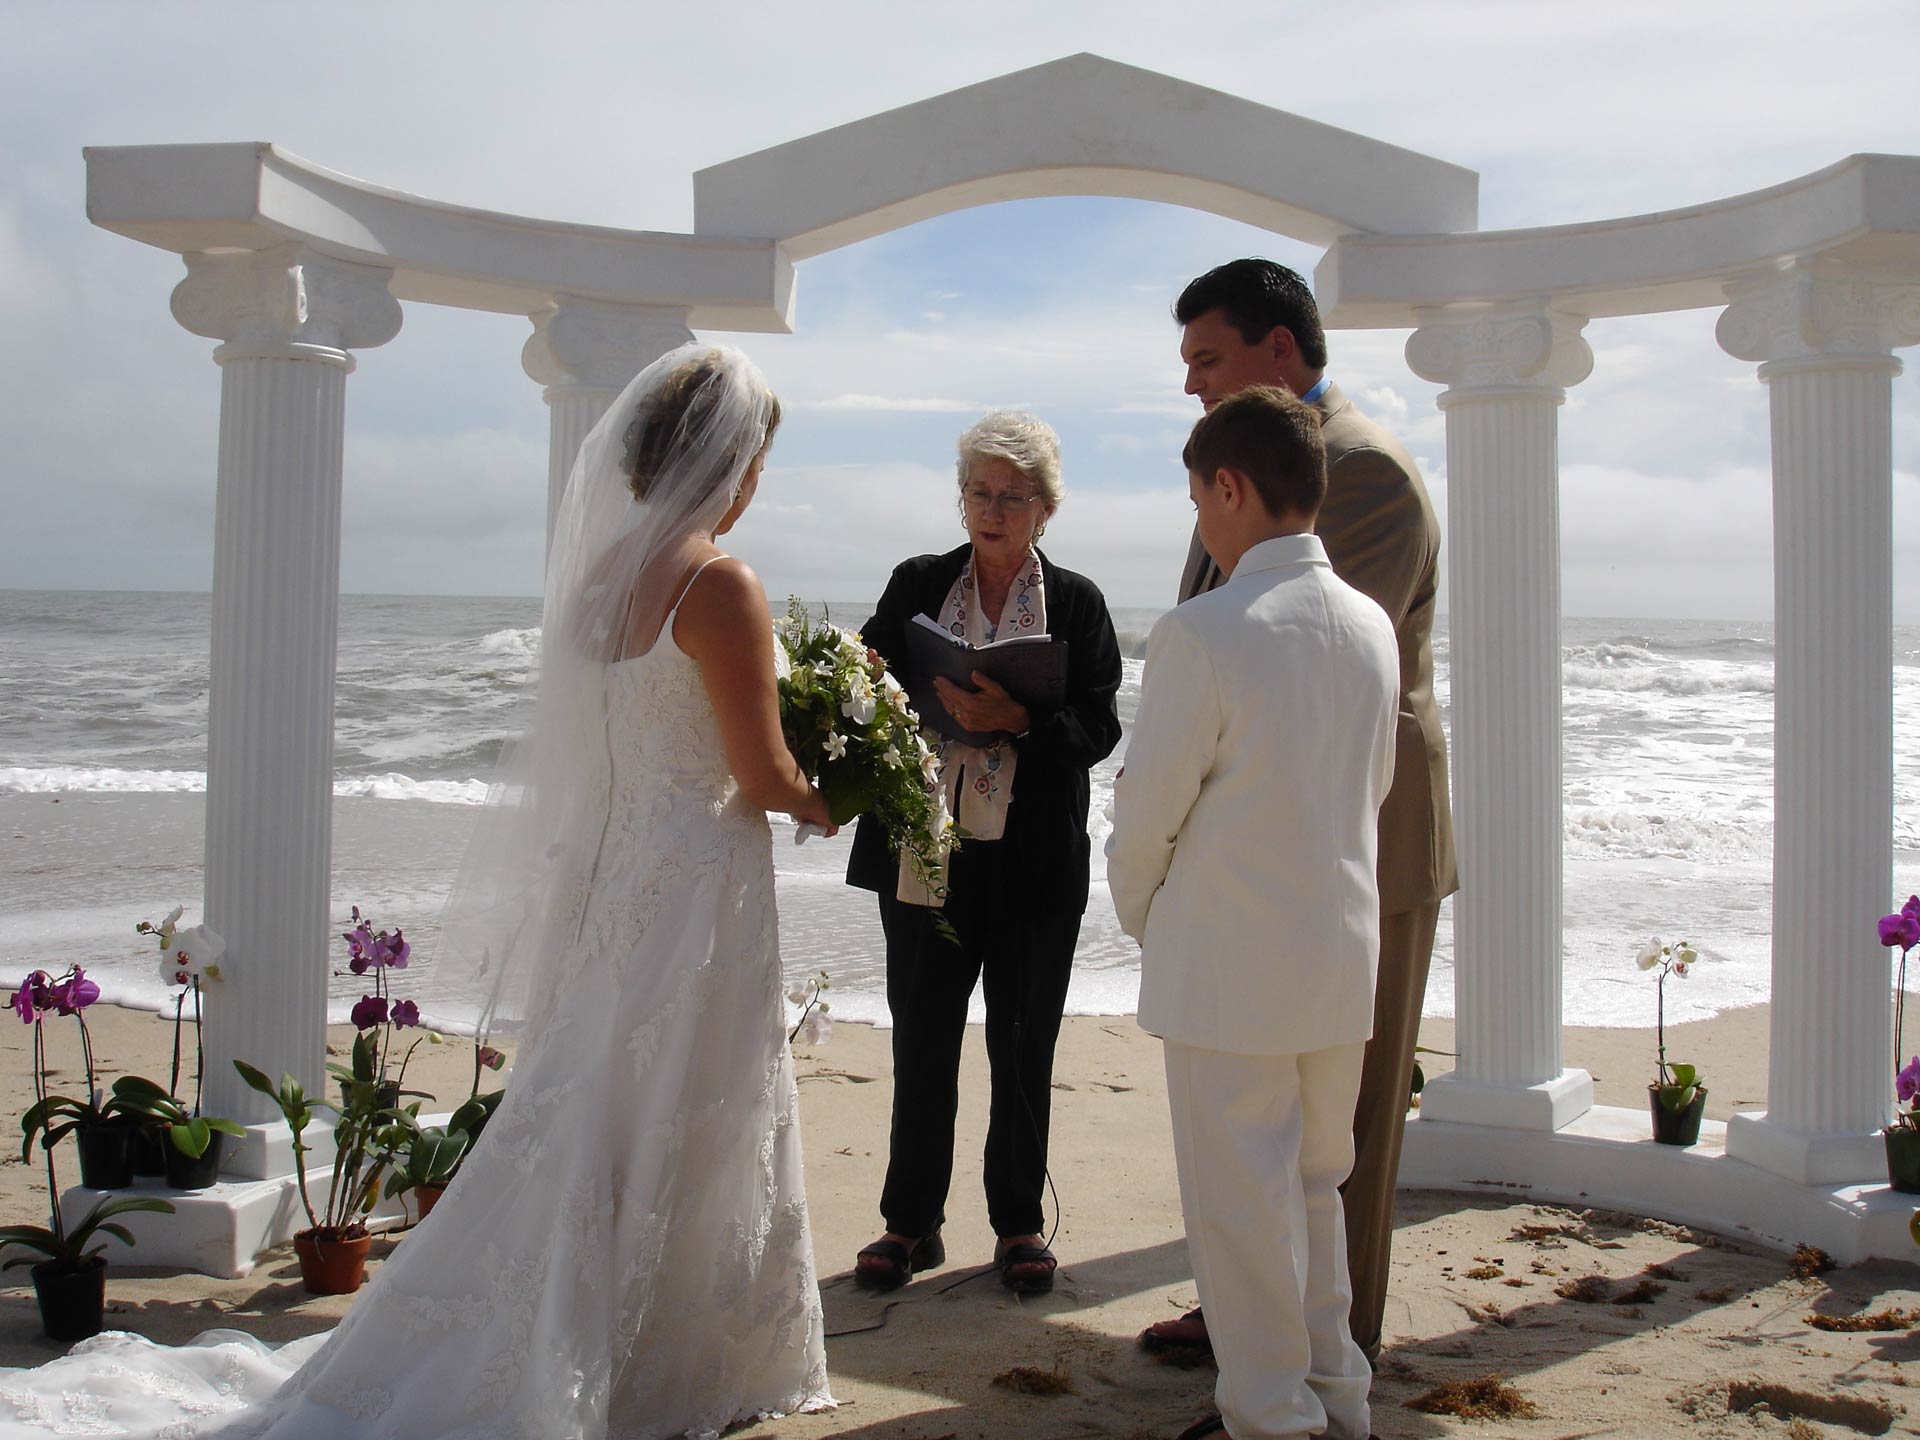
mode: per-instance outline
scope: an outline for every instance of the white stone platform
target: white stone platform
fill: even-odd
[[[1844,1265],[1875,1257],[1920,1263],[1908,1226],[1920,1198],[1892,1191],[1884,1184],[1802,1185],[1725,1154],[1726,1124],[1704,1121],[1699,1144],[1688,1149],[1657,1144],[1651,1138],[1648,1112],[1597,1105],[1559,1131],[1523,1130],[1413,1118],[1408,1123],[1400,1173],[1402,1188],[1427,1188],[1611,1210],[1661,1218],[1785,1252],[1803,1242],[1823,1249]]]

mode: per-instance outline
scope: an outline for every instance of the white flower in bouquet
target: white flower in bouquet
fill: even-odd
[[[847,696],[841,703],[840,710],[857,724],[866,725],[872,722],[877,711],[877,701],[873,684],[863,673],[852,678]]]
[[[847,751],[847,742],[845,737],[836,732],[830,732],[823,744],[823,749],[830,760],[838,760],[844,757]]]

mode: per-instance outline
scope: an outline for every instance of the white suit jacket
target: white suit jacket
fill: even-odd
[[[1370,1038],[1378,954],[1377,817],[1393,776],[1399,663],[1392,623],[1376,603],[1335,576],[1318,537],[1293,534],[1249,549],[1226,584],[1177,606],[1157,623],[1148,641],[1141,699],[1115,795],[1115,824],[1107,846],[1109,886],[1122,928],[1144,944],[1139,1024],[1164,1039],[1215,1050],[1256,1054],[1301,1053]]]

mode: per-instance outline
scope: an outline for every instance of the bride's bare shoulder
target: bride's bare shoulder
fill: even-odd
[[[688,588],[674,621],[674,642],[689,655],[696,654],[702,647],[738,646],[745,636],[767,633],[770,641],[769,614],[764,586],[755,571],[739,558],[724,554],[704,566]]]

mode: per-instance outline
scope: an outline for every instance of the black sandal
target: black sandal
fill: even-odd
[[[1002,1248],[996,1247],[995,1263],[1005,1287],[1021,1294],[1049,1293],[1053,1288],[1057,1259],[1047,1246],[1020,1244]],[[1015,1274],[1024,1268],[1027,1273]]]
[[[912,1274],[945,1264],[944,1242],[938,1229],[916,1240],[910,1248],[892,1240],[880,1239],[857,1252],[854,1275],[857,1284],[882,1291],[896,1289],[907,1283]]]

